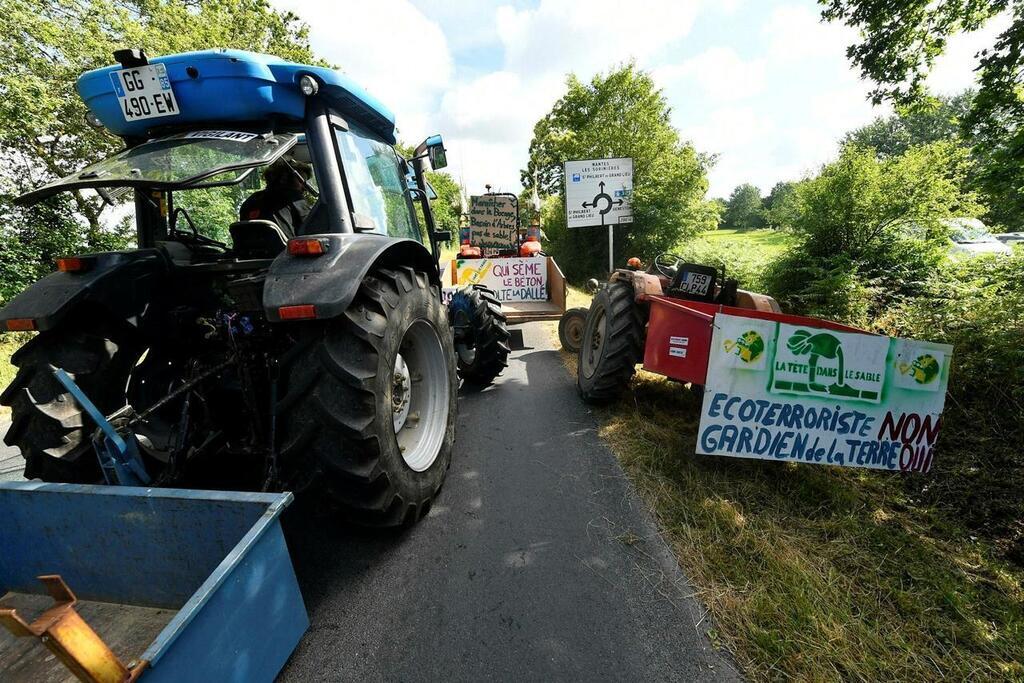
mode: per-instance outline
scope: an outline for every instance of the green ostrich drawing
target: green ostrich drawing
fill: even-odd
[[[845,386],[845,379],[844,358],[840,340],[833,335],[823,332],[813,334],[806,330],[798,330],[787,340],[787,348],[795,355],[809,355],[809,367],[808,374],[809,388],[817,392],[844,395],[856,395],[858,390]],[[838,361],[838,374],[837,381],[829,387],[817,382],[818,365],[819,357]]]

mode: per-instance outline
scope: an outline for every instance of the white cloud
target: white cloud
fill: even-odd
[[[273,0],[276,8],[292,10],[310,25],[310,41],[319,56],[341,67],[344,72],[388,106],[395,114],[400,132],[411,139],[423,138],[437,97],[449,85],[453,72],[453,65],[445,36],[438,24],[425,16],[407,0],[375,0],[371,2],[339,2],[328,0]]]
[[[926,82],[929,88],[940,94],[955,94],[967,88],[976,86],[977,74],[975,70],[979,62],[977,55],[982,49],[989,48],[994,44],[997,36],[1008,28],[1013,18],[1005,13],[990,21],[978,31],[954,36],[949,40],[944,54],[937,59],[935,65]]]
[[[766,64],[763,59],[744,61],[731,47],[715,46],[694,57],[677,64],[666,65],[654,69],[652,75],[659,85],[675,84],[682,80],[695,83],[702,91],[703,95],[714,101],[721,102],[745,99],[757,95],[765,88]]]
[[[519,10],[509,6],[498,7],[496,14],[498,32],[505,49],[506,68],[525,74],[573,71],[587,77],[616,63],[634,59],[641,63],[664,47],[688,34],[698,13],[699,0],[651,0],[641,3],[618,0],[591,0],[587,2],[572,0],[541,0],[537,8]]]
[[[767,53],[777,63],[805,61],[823,57],[828,58],[842,57],[845,61],[845,48],[857,40],[857,34],[855,30],[839,23],[826,23],[821,20],[819,8],[814,5],[786,5],[775,8],[762,29],[762,34],[768,43]]]

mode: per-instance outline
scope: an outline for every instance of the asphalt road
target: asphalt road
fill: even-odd
[[[409,531],[382,537],[355,532],[308,508],[290,511],[285,521],[289,544],[312,624],[279,679],[285,681],[355,680],[374,681],[584,680],[588,681],[735,680],[737,676],[727,659],[709,646],[706,633],[710,623],[649,516],[613,456],[597,435],[595,419],[577,397],[573,383],[555,349],[549,325],[524,325],[525,349],[514,352],[509,367],[494,387],[460,394],[456,453],[446,484],[428,517]]]

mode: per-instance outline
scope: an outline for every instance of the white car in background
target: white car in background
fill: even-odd
[[[983,254],[1012,254],[1012,248],[995,237],[989,230],[982,221],[974,218],[958,218],[945,221],[946,225],[950,228],[950,238],[952,242],[950,249],[952,254],[971,256]]]
[[[1024,244],[1024,232],[1010,232],[1006,233],[996,234],[995,237],[1001,242],[1011,247],[1012,247],[1018,244]]]

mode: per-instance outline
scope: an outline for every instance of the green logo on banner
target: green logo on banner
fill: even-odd
[[[847,384],[846,380],[852,375],[860,379],[870,379],[876,381],[880,379],[877,375],[867,376],[863,372],[849,373],[846,368],[842,342],[837,336],[827,332],[816,332],[800,329],[792,333],[786,343],[786,347],[794,357],[808,357],[807,364],[799,367],[801,373],[806,375],[806,382],[777,380],[774,386],[778,390],[809,394],[817,394],[873,400],[877,399],[879,392],[872,390],[861,390]]]
[[[765,345],[762,336],[757,332],[752,330],[741,334],[736,340],[726,339],[724,342],[724,347],[727,353],[733,353],[746,363],[751,363],[758,359],[765,350]]]
[[[935,380],[938,376],[940,371],[940,365],[936,358],[929,354],[924,354],[919,356],[910,364],[902,363],[897,366],[901,374],[910,376],[919,384],[928,384]]]

